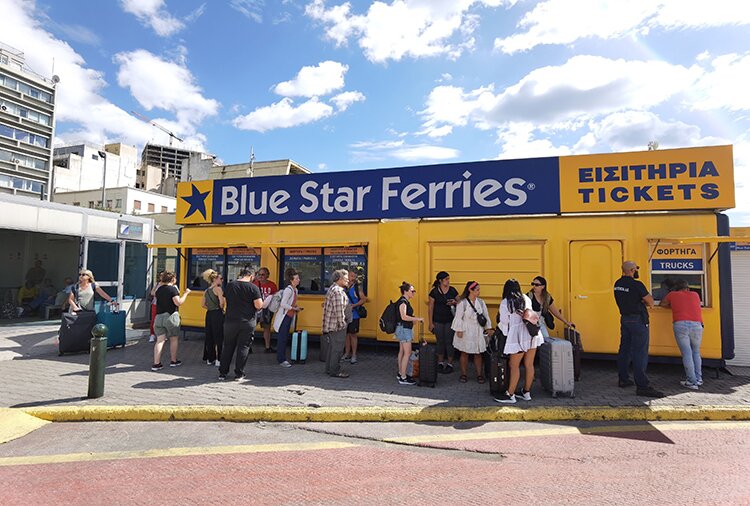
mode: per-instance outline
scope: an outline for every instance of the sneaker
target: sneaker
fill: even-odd
[[[666,396],[663,393],[657,390],[650,386],[646,387],[636,389],[636,395],[654,398],[662,398]]]
[[[496,402],[508,404],[511,404],[516,403],[516,397],[517,396],[509,394],[507,391],[499,397],[495,398]]]
[[[531,401],[532,399],[529,391],[522,390],[522,399],[526,401]]]
[[[220,367],[220,361],[218,360],[216,360],[213,365],[216,367]]]
[[[235,375],[234,380],[235,381],[240,381],[246,378],[246,374],[242,373],[244,374],[239,375]]]
[[[437,368],[438,373],[444,374],[446,372],[445,369],[445,365],[443,362],[439,362]]]
[[[350,363],[353,364],[353,365],[358,363],[357,358],[356,356],[352,356],[350,360]]]
[[[350,360],[352,358],[348,355],[343,355],[341,358],[341,360],[342,362]]]
[[[274,348],[270,347],[266,348],[265,347],[264,353],[274,353],[277,351]]]
[[[699,379],[696,381],[696,385],[701,386],[703,386],[703,380],[701,379]]]
[[[170,361],[170,367],[178,367],[182,365],[182,361],[180,360],[176,360],[178,361]]]
[[[163,369],[163,365],[160,363],[152,365],[151,370],[154,371],[158,371],[162,369]]]
[[[684,387],[693,390],[698,390],[700,386],[696,383],[692,383],[688,381],[681,381],[680,384]]]
[[[285,361],[279,364],[281,367],[288,368],[292,367],[292,364],[285,360]]]
[[[404,378],[403,378],[399,376],[398,379],[398,383],[402,385],[415,385],[416,381],[408,376]]]
[[[156,341],[156,336],[152,334],[153,335],[150,335],[149,339],[149,343],[152,343]]]
[[[634,385],[634,383],[633,381],[628,379],[629,380],[622,381],[624,380],[620,380],[618,381],[618,385],[620,388],[624,388],[629,387]]]
[[[221,381],[225,381],[227,378],[227,376],[223,374],[221,374],[218,376],[218,380]]]
[[[214,361],[208,360],[206,360],[206,364],[210,366],[213,365],[214,365]]]

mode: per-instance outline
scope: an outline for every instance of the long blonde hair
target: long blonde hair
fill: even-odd
[[[202,277],[209,285],[213,283],[215,279],[219,276],[218,272],[214,270],[209,268],[202,273]]]
[[[91,283],[95,283],[95,279],[93,274],[91,270],[85,269],[83,270],[81,270],[79,274],[84,275],[85,275],[89,278],[89,282]]]

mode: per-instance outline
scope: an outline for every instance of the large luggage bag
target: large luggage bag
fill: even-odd
[[[91,332],[94,326],[97,322],[97,314],[93,311],[80,311],[78,312],[66,312],[62,314],[62,323],[59,332],[58,347],[59,355],[70,353],[85,352],[90,350],[90,340],[92,336]]]
[[[508,390],[509,382],[509,368],[508,357],[504,352],[506,338],[499,329],[496,329],[493,335],[489,340],[485,354],[485,362],[484,367],[490,390],[490,394],[495,397],[500,396]]]
[[[543,387],[551,393],[553,397],[563,394],[574,398],[574,365],[572,344],[566,340],[554,338],[546,338],[544,344],[539,348],[540,360],[541,378]]]
[[[118,346],[125,347],[126,339],[125,325],[126,315],[125,311],[113,311],[108,304],[102,304],[97,315],[97,322],[106,325],[108,328],[107,348],[113,348]]]
[[[581,364],[583,349],[581,337],[580,333],[573,327],[566,327],[564,333],[565,339],[571,343],[573,351],[574,371],[574,377],[575,381],[579,381],[581,376]]]
[[[304,364],[306,362],[308,342],[308,333],[306,330],[298,331],[295,330],[292,335],[290,355],[291,363],[300,363]]]
[[[419,368],[418,379],[418,386],[426,386],[435,387],[437,380],[437,359],[436,346],[429,344],[423,340],[419,348],[418,359]]]

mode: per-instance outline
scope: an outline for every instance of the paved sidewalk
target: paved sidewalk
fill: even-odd
[[[94,400],[83,399],[87,391],[89,355],[85,354],[58,357],[56,347],[57,323],[30,323],[0,327],[0,407],[18,407],[64,405],[208,405],[322,407],[358,407],[373,406],[397,408],[499,406],[490,398],[487,384],[478,385],[470,365],[468,384],[459,384],[458,373],[439,375],[437,388],[398,385],[395,379],[396,348],[366,347],[359,353],[359,364],[344,366],[352,374],[349,379],[328,378],[324,373],[324,364],[318,360],[318,346],[312,343],[307,363],[284,369],[276,364],[275,354],[262,354],[262,340],[257,339],[246,369],[249,378],[241,382],[217,382],[217,368],[201,361],[203,343],[201,334],[189,334],[189,341],[181,340],[179,356],[185,365],[156,372],[150,370],[152,347],[143,331],[128,330],[128,344],[125,348],[108,351],[105,397]],[[654,386],[667,394],[667,398],[654,400],[636,396],[633,389],[621,389],[616,386],[615,364],[607,361],[584,361],[583,379],[576,384],[576,398],[551,398],[537,381],[532,390],[533,402],[520,402],[515,407],[564,406],[750,406],[750,373],[739,370],[737,375],[722,374],[714,380],[713,371],[705,370],[705,386],[697,392],[684,389],[679,384],[682,374],[682,366],[655,364],[648,369]]]

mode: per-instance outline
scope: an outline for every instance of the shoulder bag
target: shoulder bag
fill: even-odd
[[[477,311],[471,301],[467,298],[466,300],[471,307],[474,311],[476,313],[477,321],[482,328],[486,327],[487,323],[487,317],[483,314]]]

